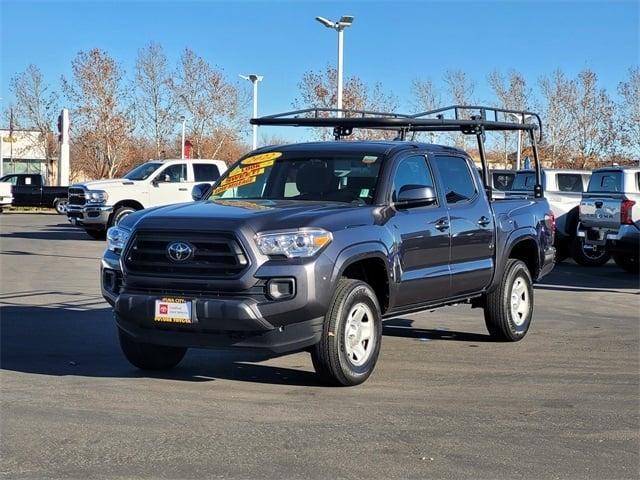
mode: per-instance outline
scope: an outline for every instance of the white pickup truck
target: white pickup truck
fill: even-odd
[[[146,208],[190,201],[192,187],[197,183],[214,183],[227,168],[224,161],[214,160],[192,159],[194,160],[153,160],[136,167],[120,179],[98,180],[73,185],[69,189],[69,201],[67,207],[67,215],[70,222],[84,228],[88,235],[96,239],[104,239],[108,228],[116,224],[129,213]]]
[[[12,205],[13,198],[12,191],[12,184],[5,182],[0,182],[0,212],[2,212],[3,207],[8,207]]]
[[[583,265],[600,265],[608,261],[610,255],[603,249],[597,249],[585,248],[580,238],[576,237],[576,229],[578,221],[578,207],[589,182],[591,172],[582,170],[560,169],[543,169],[542,175],[544,195],[548,202],[555,217],[556,227],[555,245],[558,261],[570,256]],[[532,194],[535,182],[535,172],[531,170],[519,170],[516,174],[510,189],[504,194],[509,197]]]
[[[627,272],[638,274],[640,270],[640,167],[623,167],[613,166],[594,170],[587,190],[583,195],[580,205],[579,223],[577,234],[584,242],[585,247],[599,249],[604,249],[611,254],[615,262]]]

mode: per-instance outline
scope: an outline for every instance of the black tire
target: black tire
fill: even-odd
[[[85,232],[92,238],[96,240],[105,240],[106,238],[106,230],[102,229],[85,229]]]
[[[135,208],[127,206],[122,206],[115,210],[111,216],[109,220],[108,228],[116,225],[126,216],[133,212],[138,211]]]
[[[526,335],[531,323],[533,312],[533,290],[531,274],[523,261],[514,259],[509,259],[506,264],[502,280],[496,289],[486,295],[484,313],[486,326],[491,336],[498,341],[508,341],[513,342],[521,340]],[[519,296],[518,306],[523,305],[523,312],[514,314],[512,307],[513,295]],[[521,287],[522,294],[518,293]],[[522,284],[516,284],[519,280]]]
[[[324,322],[322,337],[319,343],[312,347],[311,352],[312,362],[317,373],[329,384],[341,386],[351,386],[363,383],[372,374],[379,355],[382,336],[382,325],[380,308],[374,292],[370,286],[362,281],[344,278],[339,280]],[[355,347],[347,345],[347,326],[352,324],[348,318],[353,312],[357,317],[358,309],[365,312],[365,316],[360,323],[366,325],[371,336],[369,341],[363,340],[364,346],[363,354],[360,359],[354,358],[355,354],[347,351]],[[365,329],[359,329],[349,336],[356,339],[355,345],[362,346],[359,342],[360,336]]]
[[[571,255],[575,262],[583,266],[590,267],[594,267],[601,266],[607,263],[611,257],[611,256],[606,250],[604,246],[596,246],[592,249],[585,248],[585,244],[583,238],[579,237],[575,237],[572,242],[570,249]]]
[[[628,254],[618,253],[614,253],[612,256],[615,263],[624,270],[629,273],[636,274],[640,274],[640,257],[638,254],[634,255],[627,253]]]
[[[134,339],[127,333],[119,328],[118,330],[121,349],[128,361],[133,365],[142,370],[167,370],[174,367],[182,360],[188,348],[157,345],[139,342]]]
[[[68,201],[65,199],[56,199],[54,202],[53,206],[56,211],[59,215],[63,215],[66,214],[66,208]]]

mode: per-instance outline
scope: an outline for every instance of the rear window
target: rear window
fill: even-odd
[[[494,188],[500,191],[507,191],[511,189],[515,178],[515,173],[494,172],[492,173],[493,181],[493,188]]]
[[[524,191],[528,190],[533,191],[536,182],[535,173],[517,173],[514,180],[512,185],[511,190],[518,191]]]
[[[588,192],[609,192],[613,193],[618,192],[623,192],[623,173],[619,171],[602,171],[600,172],[596,172],[592,174],[588,187]]]
[[[562,192],[583,192],[582,176],[578,174],[558,174],[557,177],[558,190]]]
[[[193,164],[194,173],[194,177],[196,182],[209,182],[214,181],[218,179],[220,175],[217,165],[214,164],[197,163]]]

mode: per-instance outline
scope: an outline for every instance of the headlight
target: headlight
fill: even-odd
[[[324,229],[303,229],[292,231],[259,233],[256,237],[256,243],[261,252],[265,255],[283,255],[290,258],[313,256],[332,241],[332,234]]]
[[[108,199],[108,194],[104,191],[86,191],[85,197],[88,203],[93,203],[98,204],[105,203]]]
[[[130,231],[129,231],[117,226],[115,226],[108,229],[107,234],[107,249],[112,251],[115,253],[121,253],[127,242],[130,236]]]

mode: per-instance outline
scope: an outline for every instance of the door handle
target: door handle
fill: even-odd
[[[188,191],[188,189],[186,188],[179,188],[179,191]]]
[[[450,225],[448,221],[443,219],[441,219],[435,224],[435,228],[439,230],[440,231],[444,231],[450,228]]]
[[[478,221],[478,225],[485,227],[490,224],[490,219],[484,216],[482,216]]]

